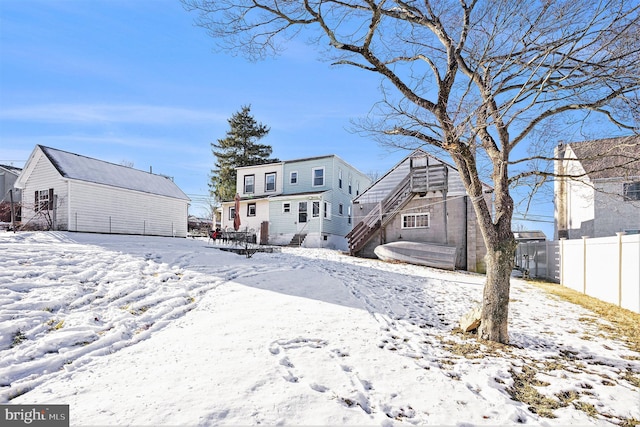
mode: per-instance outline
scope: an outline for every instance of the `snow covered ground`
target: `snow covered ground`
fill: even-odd
[[[640,355],[601,333],[594,313],[545,294],[523,281],[513,279],[510,310],[510,346],[487,346],[454,331],[458,319],[481,299],[483,276],[349,257],[334,251],[283,248],[281,253],[256,253],[251,259],[216,249],[205,240],[51,232],[0,232],[0,403],[70,404],[71,425],[384,425],[502,425],[525,424],[560,425],[615,425],[640,421],[639,389]],[[511,399],[526,392],[548,404],[549,410]]]

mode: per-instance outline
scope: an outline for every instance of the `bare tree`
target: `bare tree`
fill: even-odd
[[[277,53],[289,40],[306,32],[313,46],[320,46],[332,62],[379,74],[383,78],[382,95],[376,115],[367,124],[367,129],[383,136],[385,143],[407,148],[430,146],[449,155],[456,165],[474,207],[487,248],[487,276],[482,305],[481,338],[504,343],[508,342],[507,324],[510,280],[516,244],[511,230],[514,210],[513,186],[528,181],[533,190],[554,174],[548,165],[554,156],[535,144],[557,137],[558,132],[600,117],[615,128],[631,133],[639,131],[640,22],[638,1],[617,0],[521,0],[227,0],[182,0],[187,9],[198,12],[197,24],[207,30],[227,50],[243,53],[254,59]],[[482,174],[485,170],[493,186],[493,213],[483,194]]]

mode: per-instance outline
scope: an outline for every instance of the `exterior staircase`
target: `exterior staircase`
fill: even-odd
[[[425,193],[429,191],[447,190],[447,167],[442,164],[426,167],[412,167],[410,173],[373,209],[346,235],[348,242],[350,254],[354,255],[366,245],[373,236],[377,230],[389,223],[412,199],[415,194]]]
[[[306,234],[295,234],[287,246],[290,247],[300,247],[304,241],[306,237]]]

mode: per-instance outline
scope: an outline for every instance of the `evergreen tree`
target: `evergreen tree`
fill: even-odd
[[[228,121],[230,128],[224,139],[218,139],[216,143],[211,143],[212,151],[216,159],[215,165],[216,169],[212,170],[211,180],[209,184],[211,194],[218,201],[228,201],[234,198],[236,191],[236,167],[257,165],[274,162],[279,160],[269,158],[272,152],[272,146],[256,143],[269,133],[270,128],[256,121],[250,113],[250,106],[243,106],[240,111],[235,113]]]

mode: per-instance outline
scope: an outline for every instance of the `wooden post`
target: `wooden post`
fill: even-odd
[[[447,200],[447,191],[445,188],[442,192],[443,196],[444,219],[444,226],[445,240],[445,244],[449,245],[448,236],[448,221]]]
[[[383,221],[383,210],[382,212],[383,207],[382,205],[382,201],[379,202],[379,217],[380,225],[379,240],[379,244],[384,244],[383,229],[383,225],[382,227]]]
[[[52,222],[52,227],[53,231],[58,229],[57,222],[57,215],[58,197],[56,193],[54,196],[53,194],[53,201],[52,208],[53,212],[52,217],[53,215]],[[52,193],[53,189],[50,189],[50,196]]]
[[[12,229],[14,233],[16,232],[15,219],[15,209],[13,195],[13,189],[9,189],[10,201],[10,211],[11,219]]]

